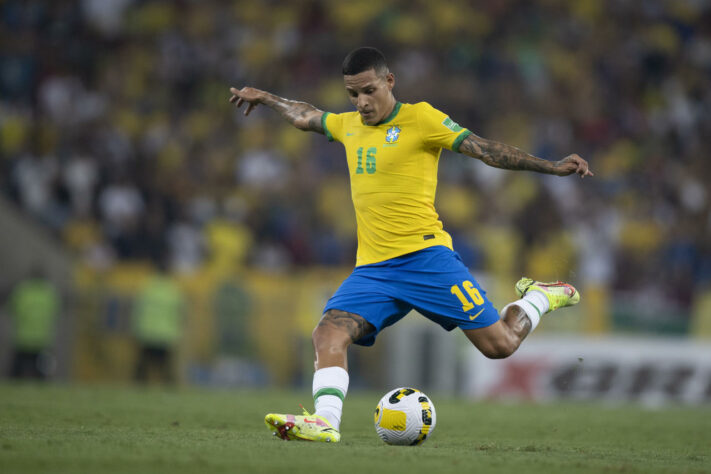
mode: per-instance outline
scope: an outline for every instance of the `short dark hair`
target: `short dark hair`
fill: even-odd
[[[342,70],[343,75],[355,75],[373,68],[378,77],[387,74],[388,69],[385,57],[382,52],[375,48],[371,47],[360,47],[350,52],[343,61]]]

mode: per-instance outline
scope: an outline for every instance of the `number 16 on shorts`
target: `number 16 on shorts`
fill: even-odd
[[[484,299],[479,291],[470,280],[466,280],[461,283],[461,289],[459,284],[455,284],[450,288],[450,292],[457,297],[462,304],[462,310],[466,312],[472,309],[476,306],[484,304]],[[464,291],[461,291],[463,287]]]

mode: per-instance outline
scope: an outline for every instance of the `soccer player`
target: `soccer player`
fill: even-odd
[[[398,321],[413,309],[450,331],[458,326],[476,348],[489,358],[509,357],[539,322],[542,315],[559,308],[579,303],[580,295],[572,285],[560,282],[546,283],[523,278],[516,283],[515,290],[519,298],[498,312],[452,247],[452,242],[434,208],[438,160],[443,147],[480,160],[493,167],[514,170],[527,170],[562,176],[576,174],[582,177],[593,175],[584,159],[574,153],[556,162],[532,156],[516,148],[479,137],[427,103],[408,104],[398,102],[393,94],[395,78],[388,68],[383,54],[375,48],[363,47],[349,53],[342,64],[345,89],[357,111],[338,114],[324,112],[307,103],[288,100],[251,87],[230,88],[230,101],[239,107],[246,102],[245,116],[261,103],[272,109],[298,129],[319,133],[344,144],[349,169],[352,198],[356,213],[358,245],[355,269],[326,304],[322,317],[312,335],[315,352],[315,372],[313,380],[314,415],[267,414],[264,423],[283,439],[338,442],[343,401],[348,389],[347,350],[350,344],[372,345],[380,331]]]

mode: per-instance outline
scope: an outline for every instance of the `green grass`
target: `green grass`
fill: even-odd
[[[271,437],[262,420],[265,412],[297,411],[299,401],[310,405],[309,392],[251,391],[167,390],[118,387],[74,387],[0,384],[0,471],[4,473],[141,473],[368,473],[554,473],[711,473],[711,408],[648,410],[627,406],[614,408],[590,404],[560,404],[542,405],[479,403],[434,396],[438,419],[433,437],[420,447],[393,447],[382,444],[372,427],[372,414],[380,394],[354,392],[347,397],[341,443],[333,445],[282,441]]]

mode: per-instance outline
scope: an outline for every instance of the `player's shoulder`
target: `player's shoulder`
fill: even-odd
[[[414,109],[412,110],[421,111],[425,111],[430,110],[435,108],[429,103],[425,101],[421,101],[413,104],[407,104],[409,105]]]
[[[428,102],[426,101],[422,101],[411,105],[415,107],[420,110],[440,110]]]
[[[423,101],[419,102],[411,105],[412,109],[411,109],[413,113],[417,113],[419,115],[438,115],[444,113],[433,106],[429,102]]]
[[[336,112],[332,112],[332,114],[344,117],[352,117],[359,116],[359,114],[357,111],[353,110],[353,111]]]
[[[359,120],[357,112],[350,111],[342,112],[330,112],[326,111],[322,119],[322,122],[329,132],[337,135],[340,132],[338,131],[358,123]]]
[[[357,111],[347,111],[343,112],[327,112],[327,114],[331,116],[336,117],[340,120],[345,122],[351,120],[355,120],[359,119],[359,115]]]

